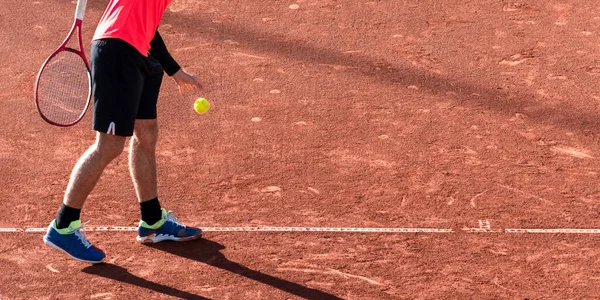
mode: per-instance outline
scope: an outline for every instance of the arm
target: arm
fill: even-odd
[[[158,31],[156,31],[155,35],[150,44],[151,48],[149,52],[153,57],[157,59],[165,71],[169,76],[173,76],[173,75],[182,68],[179,65],[169,53],[163,40]]]
[[[163,40],[157,30],[150,44],[151,45],[150,54],[158,60],[165,72],[175,80],[179,87],[180,94],[186,89],[203,88],[195,76],[189,74],[184,71],[169,53]]]

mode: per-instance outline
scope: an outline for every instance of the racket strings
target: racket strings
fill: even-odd
[[[40,113],[53,122],[62,125],[68,125],[73,123],[80,119],[87,106],[90,90],[90,85],[87,66],[83,60],[78,54],[67,51],[61,51],[51,58],[43,69],[38,82],[38,106]]]

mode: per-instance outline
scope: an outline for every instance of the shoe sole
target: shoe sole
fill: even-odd
[[[87,263],[96,264],[101,263],[104,259],[97,261],[86,260],[78,258],[73,256],[69,253],[61,248],[57,246],[48,240],[44,236],[43,240],[45,244],[65,254],[69,256],[73,259],[78,261]]]
[[[158,243],[163,241],[167,241],[184,242],[189,241],[196,240],[202,237],[202,232],[197,233],[199,234],[193,236],[187,237],[180,237],[161,235],[152,234],[144,237],[139,236],[135,238],[137,241],[143,244],[149,244]]]

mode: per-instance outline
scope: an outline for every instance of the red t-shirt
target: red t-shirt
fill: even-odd
[[[106,10],[100,20],[94,35],[93,40],[108,38],[117,38],[125,41],[137,49],[142,55],[147,56],[150,49],[150,43],[154,36],[157,28],[164,13],[171,0],[110,0]]]

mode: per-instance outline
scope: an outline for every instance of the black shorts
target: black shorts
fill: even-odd
[[[156,119],[157,115],[156,105],[164,72],[158,61],[150,56],[146,57],[140,54],[133,46],[119,39],[102,39],[93,42],[91,48],[91,69],[93,85],[94,102],[93,117],[93,129],[97,131],[122,136],[132,136],[136,119]]]

